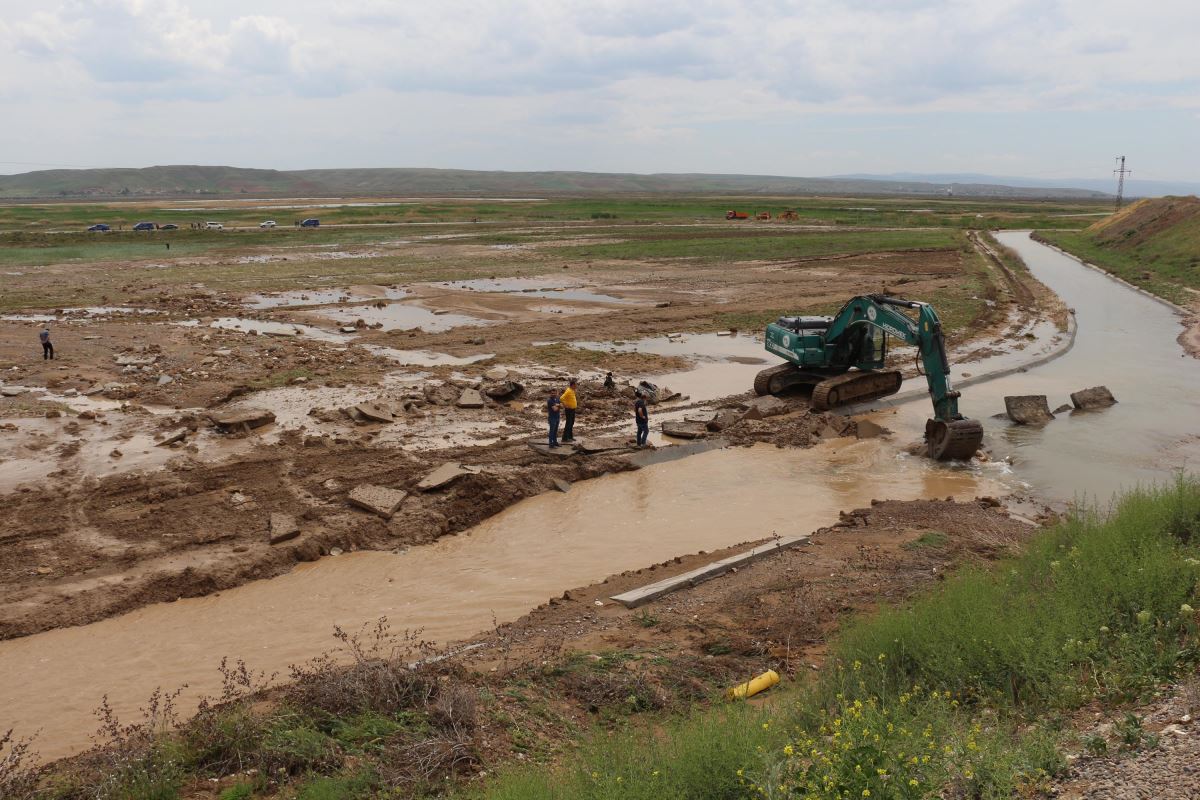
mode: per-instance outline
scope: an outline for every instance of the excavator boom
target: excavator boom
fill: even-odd
[[[931,456],[940,460],[972,458],[982,439],[981,423],[964,418],[958,411],[959,392],[953,389],[941,323],[934,309],[927,303],[877,295],[854,296],[833,317],[784,317],[767,326],[766,349],[786,359],[786,363],[760,372],[754,383],[757,394],[773,394],[796,384],[812,384],[812,407],[821,410],[882,397],[898,392],[902,379],[898,371],[884,369],[889,336],[917,347],[919,363],[928,385],[935,416],[927,423],[926,438]],[[916,312],[915,318],[904,312]]]

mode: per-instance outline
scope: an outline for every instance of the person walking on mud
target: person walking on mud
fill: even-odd
[[[562,406],[557,395],[552,392],[546,402],[549,440],[547,445],[551,448],[556,448],[560,446],[558,440],[558,429],[560,418],[560,413]]]
[[[47,325],[39,332],[39,337],[42,347],[44,360],[54,360],[54,347],[50,340],[50,331]]]
[[[636,442],[638,447],[645,447],[647,443],[649,430],[647,406],[643,392],[638,389],[635,393],[634,411],[636,427],[637,431],[636,436]]]
[[[578,404],[577,393],[577,379],[571,377],[568,387],[559,398],[560,403],[565,411],[565,421],[562,442],[574,442],[573,429]]]

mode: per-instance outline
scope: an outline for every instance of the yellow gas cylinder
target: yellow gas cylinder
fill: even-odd
[[[727,698],[731,700],[736,699],[744,699],[755,695],[779,683],[780,677],[773,669],[767,671],[747,682],[731,688],[727,691]]]

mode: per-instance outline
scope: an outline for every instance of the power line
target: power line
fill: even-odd
[[[1124,155],[1117,157],[1118,168],[1114,170],[1114,174],[1118,175],[1118,187],[1117,191],[1115,208],[1118,212],[1122,206],[1125,175],[1131,174],[1131,170],[1126,169],[1125,164],[1126,157]]]

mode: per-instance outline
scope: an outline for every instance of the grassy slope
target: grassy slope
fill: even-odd
[[[1186,289],[1200,290],[1200,199],[1193,197],[1172,197],[1140,201],[1082,231],[1042,231],[1041,236],[1046,240],[1147,290],[1178,303],[1187,303],[1196,297]]]

